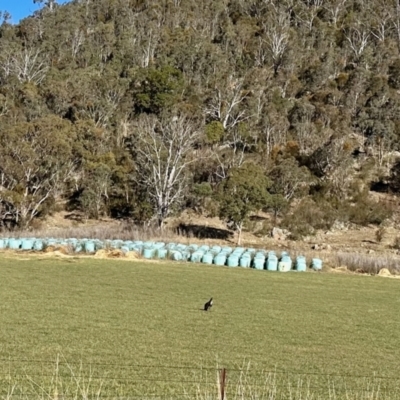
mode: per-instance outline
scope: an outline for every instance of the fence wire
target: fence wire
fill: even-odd
[[[62,359],[52,360],[16,358],[0,358],[0,400],[24,399],[51,400],[60,400],[79,399],[86,400],[117,399],[121,400],[134,399],[197,399],[202,400],[221,399],[221,389],[224,393],[224,399],[241,400],[249,399],[284,400],[342,400],[373,400],[400,399],[400,378],[395,376],[386,376],[378,373],[373,375],[345,374],[338,372],[332,374],[315,371],[296,371],[273,369],[225,368],[226,379],[223,385],[220,374],[222,368],[181,365],[172,365],[98,362],[88,363],[69,361]]]

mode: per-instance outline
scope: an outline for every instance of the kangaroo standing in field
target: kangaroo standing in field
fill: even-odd
[[[208,311],[210,308],[211,310],[211,308],[213,304],[213,298],[210,298],[210,300],[204,304],[204,311]]]

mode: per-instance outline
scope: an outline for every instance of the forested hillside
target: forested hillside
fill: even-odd
[[[371,187],[382,187],[396,194],[400,184],[396,156],[400,144],[400,1],[395,0],[75,0],[61,6],[54,0],[42,0],[42,10],[16,25],[9,24],[9,14],[4,9],[0,31],[0,226],[24,228],[63,204],[68,210],[79,210],[92,219],[105,215],[117,218],[128,218],[137,223],[154,220],[161,225],[165,218],[189,208],[205,215],[219,215],[240,230],[251,212],[261,210],[269,212],[294,233],[303,234],[299,227],[328,228],[336,221],[379,224],[391,215],[390,207],[370,200],[368,193]]]

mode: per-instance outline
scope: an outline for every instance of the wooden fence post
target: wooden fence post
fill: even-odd
[[[220,370],[219,377],[219,393],[220,395],[219,400],[225,400],[225,396],[226,378],[226,369],[224,368]]]

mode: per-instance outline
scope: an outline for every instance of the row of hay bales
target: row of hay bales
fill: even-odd
[[[136,252],[146,259],[170,259],[178,261],[186,261],[223,266],[253,268],[261,270],[278,271],[284,272],[292,270],[301,271],[306,271],[308,267],[317,270],[322,269],[322,260],[314,258],[307,263],[305,256],[298,256],[293,260],[288,253],[284,251],[278,256],[274,251],[270,251],[251,248],[238,247],[234,248],[227,246],[223,247],[217,245],[213,246],[192,244],[188,245],[174,243],[133,241],[113,240],[81,239],[72,238],[68,239],[46,238],[0,238],[0,249],[27,250],[42,251],[50,247],[63,246],[76,253],[94,253],[99,250],[106,249],[118,249],[125,253]]]

